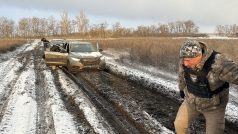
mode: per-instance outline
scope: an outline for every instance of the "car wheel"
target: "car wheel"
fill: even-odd
[[[66,66],[68,71],[71,72],[72,72],[72,68],[69,61],[67,61],[67,66]]]
[[[99,64],[99,68],[97,69],[101,70],[106,71],[106,65],[105,60],[102,60]]]

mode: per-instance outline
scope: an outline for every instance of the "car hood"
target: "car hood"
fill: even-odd
[[[71,56],[75,58],[98,58],[102,56],[103,55],[99,52],[71,52],[70,55]]]

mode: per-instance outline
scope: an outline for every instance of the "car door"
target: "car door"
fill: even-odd
[[[46,65],[55,66],[66,66],[67,64],[68,53],[66,52],[63,53],[61,52],[45,51],[44,52],[44,56]]]

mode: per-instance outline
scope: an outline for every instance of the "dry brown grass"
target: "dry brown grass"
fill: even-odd
[[[185,38],[118,38],[118,39],[96,40],[89,40],[94,43],[98,42],[102,48],[109,48],[122,49],[129,48],[130,52],[130,57],[126,57],[133,61],[142,63],[146,65],[152,65],[165,70],[169,71],[176,72],[178,67],[178,59],[179,61],[178,55],[181,44],[186,40],[188,39]],[[236,62],[238,62],[238,39],[225,40],[219,39],[197,39],[198,41],[202,41],[208,44],[209,47],[214,49],[224,54],[235,61]]]
[[[25,43],[26,43],[26,40],[24,39],[0,39],[0,52],[3,53],[1,52],[11,51],[15,49],[16,47]]]

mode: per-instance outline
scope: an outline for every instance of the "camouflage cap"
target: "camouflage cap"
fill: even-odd
[[[191,40],[187,40],[189,41],[185,41],[183,45],[180,50],[180,58],[193,58],[198,56],[202,54],[202,48],[200,44],[199,43],[199,42]]]

